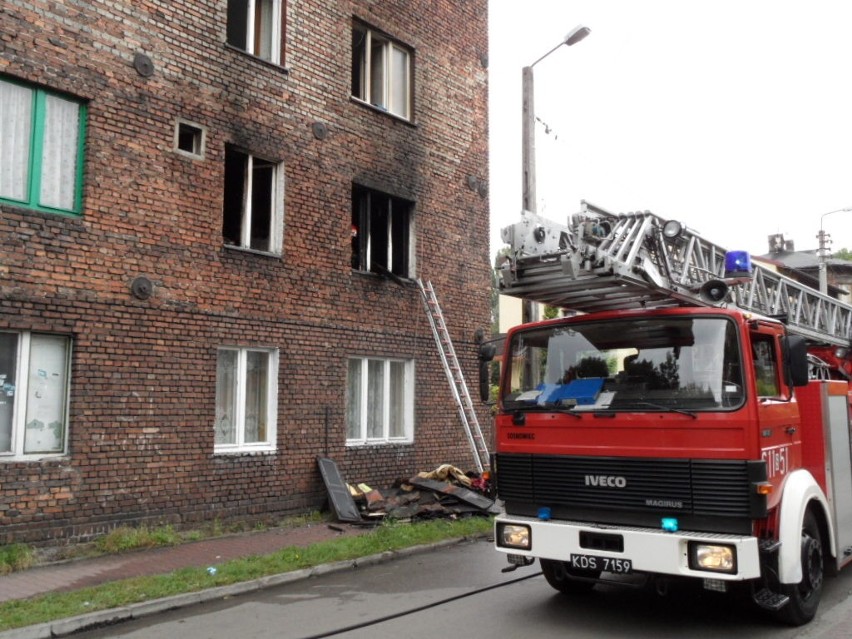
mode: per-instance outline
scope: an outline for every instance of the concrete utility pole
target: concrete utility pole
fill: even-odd
[[[590,32],[589,28],[580,25],[576,27],[564,37],[561,42],[530,65],[522,69],[522,211],[536,212],[536,182],[535,159],[535,120],[533,67],[539,62],[563,45],[572,46],[586,37]]]
[[[821,294],[827,294],[827,268],[826,259],[828,252],[828,247],[831,243],[830,234],[825,233],[823,229],[823,218],[834,213],[852,211],[852,208],[842,208],[822,214],[820,220],[820,229],[817,237],[819,244],[818,253],[819,269],[819,285]]]

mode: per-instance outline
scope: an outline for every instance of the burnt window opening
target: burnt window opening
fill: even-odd
[[[413,208],[413,202],[353,184],[352,211],[352,269],[380,273],[387,270],[397,276],[406,278],[410,277],[411,234]]]
[[[285,0],[228,0],[227,9],[227,43],[233,46],[274,64],[281,64],[283,59],[286,12]]]
[[[230,147],[226,147],[223,219],[223,239],[225,244],[259,251],[278,253],[281,247],[280,239],[283,222],[283,175],[282,164],[259,158]]]

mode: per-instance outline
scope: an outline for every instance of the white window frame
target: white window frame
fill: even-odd
[[[274,64],[281,64],[282,16],[284,0],[272,0],[272,7],[270,43],[271,49],[267,58],[258,52],[254,29],[257,7],[259,0],[248,0],[247,5],[246,28],[245,38],[246,42],[245,51],[250,54]]]
[[[264,159],[249,153],[234,149],[237,152],[245,156],[247,161],[243,178],[243,198],[242,202],[240,239],[238,244],[228,244],[232,246],[248,250],[256,250],[251,245],[252,216],[253,170],[255,158],[273,164],[272,184],[270,193],[271,209],[269,249],[260,251],[278,255],[282,253],[283,239],[285,178],[284,163]]]
[[[412,443],[414,438],[414,360],[376,357],[352,357],[347,360],[346,428],[346,446],[385,444]],[[369,362],[383,362],[383,372],[382,437],[369,437],[367,416],[370,405],[369,396]],[[390,436],[390,388],[391,378],[390,371],[392,362],[403,364],[403,436]],[[353,399],[350,392],[350,367],[353,362],[360,362],[360,394],[358,398],[359,414],[359,433],[357,437],[350,437],[350,410]]]
[[[203,159],[206,154],[206,145],[207,131],[206,127],[190,121],[179,118],[175,122],[174,141],[174,150],[179,154],[195,159]],[[181,131],[185,127],[193,133],[193,150],[189,151],[180,148],[180,143]]]
[[[11,451],[0,452],[0,462],[31,461],[66,455],[68,444],[71,360],[72,343],[69,336],[44,333],[34,333],[27,331],[4,331],[2,333],[15,334],[18,338],[16,360],[16,375],[11,404],[12,421],[11,438]],[[39,392],[37,387],[32,387],[32,377],[47,377],[62,374],[63,387],[60,389],[62,405],[62,441],[59,450],[54,451],[25,453],[27,430],[26,421],[30,396]],[[32,371],[30,366],[38,366],[39,362],[32,361],[32,342],[34,336],[63,340],[65,344],[65,360],[61,373],[39,370]],[[9,399],[8,390],[0,390],[5,395],[4,399]],[[4,384],[11,384],[10,380],[6,379]]]
[[[214,421],[214,454],[257,452],[272,452],[276,450],[277,440],[277,412],[279,351],[275,348],[233,347],[225,346],[217,349],[217,377],[216,382],[217,390],[219,385],[218,372],[219,354],[224,351],[237,353],[237,369],[235,373],[237,381],[236,394],[234,398],[235,408],[235,428],[236,434],[234,443],[216,443],[215,436],[216,423]],[[268,357],[268,374],[266,394],[267,398],[266,407],[267,432],[265,440],[260,442],[245,442],[246,420],[246,393],[247,359],[249,352],[265,353]],[[219,420],[219,396],[215,399],[216,419]]]
[[[411,79],[412,53],[410,49],[404,47],[366,27],[356,26],[356,30],[363,31],[365,39],[363,50],[363,57],[359,60],[353,60],[353,64],[359,64],[358,72],[360,77],[360,94],[352,96],[360,101],[388,112],[405,120],[411,120],[412,102],[412,84]],[[405,85],[405,97],[404,104],[400,105],[395,104],[393,97],[395,93],[394,55],[395,51],[403,53],[405,58],[402,80]],[[382,50],[382,59],[381,78],[373,78],[372,52],[374,43],[379,45]],[[374,80],[380,82],[381,100],[378,104],[372,101],[372,89]]]

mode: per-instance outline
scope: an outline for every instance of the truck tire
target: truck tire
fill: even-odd
[[[792,626],[801,626],[812,620],[817,612],[822,593],[825,573],[823,549],[820,531],[816,518],[810,509],[803,519],[801,538],[801,550],[802,580],[797,584],[782,584],[780,589],[782,593],[790,597],[789,603],[779,610],[777,614],[780,620]]]
[[[567,562],[555,560],[540,559],[543,574],[551,587],[564,594],[573,595],[589,593],[595,586],[595,582],[576,579],[576,577],[596,579],[602,574],[600,570],[583,571],[569,568]]]

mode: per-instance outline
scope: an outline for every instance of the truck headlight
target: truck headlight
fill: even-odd
[[[530,527],[525,525],[511,524],[498,524],[497,531],[497,541],[499,546],[527,550],[531,549],[531,534]]]
[[[690,569],[733,574],[737,572],[736,551],[734,545],[722,544],[711,544],[699,542],[689,542],[689,565]]]

